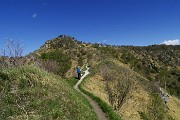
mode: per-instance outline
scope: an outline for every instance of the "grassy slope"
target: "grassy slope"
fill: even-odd
[[[34,119],[63,119],[75,120],[84,119],[95,120],[97,119],[96,115],[84,97],[83,97],[77,92],[66,82],[61,78],[53,74],[48,73],[45,71],[33,67],[27,66],[28,67],[18,68],[0,69],[0,119],[27,119],[25,118]]]
[[[148,104],[150,96],[150,92],[148,90],[148,84],[145,83],[148,83],[143,81],[148,81],[136,73],[133,72],[135,75],[133,76],[137,76],[136,84],[135,89],[134,89],[130,91],[131,97],[123,104],[122,108],[118,111],[120,115],[122,115],[125,120],[129,120],[131,119],[135,120],[139,120],[140,118],[138,111],[145,111]],[[106,91],[105,88],[105,80],[104,82],[102,75],[96,70],[99,69],[97,65],[96,68],[92,70],[92,74],[88,80],[86,81],[85,82],[83,88],[94,95],[99,97],[104,101],[109,104],[108,100],[108,96]],[[177,119],[179,119],[179,109],[180,101],[174,97],[171,96],[170,98],[170,102],[167,104],[170,109],[168,112],[170,115]],[[125,69],[128,69],[129,72],[131,72],[128,67],[124,66],[120,63],[117,63],[117,61],[113,61],[117,64],[116,65]],[[130,74],[132,73],[128,73]]]
[[[133,95],[130,100],[129,98],[126,103],[121,107],[123,108],[119,110],[121,111],[117,111],[125,120],[128,119],[140,119],[140,117],[137,111],[139,110],[139,111],[143,110],[144,106],[146,105],[149,98],[149,97],[146,90],[138,85],[137,89],[133,91],[131,89],[131,91]],[[103,78],[99,71],[98,73],[97,70],[95,74],[91,76],[89,80],[85,82],[84,87],[87,90],[92,93],[96,96],[98,96],[103,100],[110,104],[108,100],[108,95],[105,89],[105,83],[106,83],[103,79]],[[141,101],[146,101],[141,104],[139,103],[138,99],[141,99]],[[97,69],[101,68],[101,64],[100,67],[96,67],[95,69]],[[143,96],[140,95],[143,94]],[[124,69],[124,66],[123,67]],[[135,105],[136,104],[138,105]]]

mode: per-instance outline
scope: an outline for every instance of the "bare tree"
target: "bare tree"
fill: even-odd
[[[15,41],[11,39],[6,39],[5,49],[2,49],[2,57],[3,55],[2,59],[1,64],[2,65],[6,67],[11,66],[15,66],[20,65],[22,64],[20,60],[22,56],[23,52],[23,48],[20,41]]]
[[[131,72],[126,69],[121,68],[120,70],[113,70],[109,68],[107,67],[109,66],[104,66],[102,70],[101,71],[102,77],[103,75],[104,80],[106,80],[106,90],[108,94],[110,103],[113,107],[113,108],[117,110],[121,108],[124,103],[128,100],[130,91],[133,87],[134,81],[135,81],[132,76],[133,76]]]
[[[13,58],[21,57],[23,52],[23,48],[20,41],[15,41],[11,39],[6,39],[6,43],[7,53],[9,57],[15,57]]]

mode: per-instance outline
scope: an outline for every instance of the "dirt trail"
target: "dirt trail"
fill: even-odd
[[[74,88],[84,96],[85,96],[93,108],[97,115],[99,119],[100,120],[108,120],[105,114],[96,102],[91,98],[87,95],[81,92],[78,87],[81,82],[83,81],[84,77],[86,77],[89,73],[88,69],[89,71],[89,67],[85,67],[87,68],[85,72],[85,73],[81,78],[76,84],[74,87]]]

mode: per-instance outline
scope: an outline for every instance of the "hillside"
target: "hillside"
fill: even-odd
[[[117,61],[105,61],[91,67],[91,74],[83,85],[85,90],[86,90],[94,94],[94,95],[99,97],[108,103],[108,104],[113,106],[116,112],[117,112],[121,115],[124,120],[139,120],[141,117],[139,113],[140,112],[147,112],[149,108],[149,104],[151,107],[151,102],[154,98],[154,94],[160,94],[158,87],[154,86],[155,85],[151,82],[130,69],[128,67]],[[159,115],[164,117],[162,118],[158,117],[158,119],[163,119],[174,118],[178,120],[180,116],[179,115],[180,110],[179,108],[180,102],[176,97],[172,96],[171,95],[169,103],[166,105],[163,104],[163,101],[160,100],[160,103],[154,103],[159,105],[158,108],[154,107],[153,108],[157,113],[161,113],[162,112],[160,109],[164,110],[164,114]],[[117,102],[120,101],[122,102]]]
[[[150,119],[156,118],[161,119],[169,119],[174,118],[179,119],[178,115],[180,102],[179,103],[180,89],[180,46],[153,45],[145,47],[123,46],[112,46],[104,44],[93,44],[81,42],[72,37],[64,35],[57,36],[58,37],[48,41],[38,50],[28,56],[27,57],[27,63],[33,64],[46,70],[52,72],[59,75],[64,78],[75,77],[76,75],[76,67],[79,66],[83,67],[88,63],[90,67],[91,72],[91,76],[86,81],[83,88],[88,91],[99,97],[114,108],[115,111],[121,115],[125,119],[137,119],[150,117],[154,116],[155,117]],[[170,99],[168,104],[164,104],[161,98],[160,99],[161,94],[160,87],[170,94]],[[153,113],[152,109],[158,110],[154,113]],[[153,101],[157,101],[154,104]],[[155,105],[152,108],[152,104]],[[155,114],[158,112],[160,114]]]
[[[121,57],[121,62],[125,63],[126,64],[132,69],[140,74],[150,80],[158,83],[161,87],[166,89],[169,93],[178,97],[180,97],[180,46],[175,46],[157,45],[153,45],[155,46],[141,47],[127,47],[126,50],[123,51]]]
[[[44,62],[42,63],[47,70],[56,72],[63,77],[75,76],[74,72],[77,66],[82,66],[87,63],[90,65],[93,65],[106,59],[111,59],[116,60],[124,64],[134,71],[146,78],[152,81],[158,82],[159,86],[166,89],[169,93],[173,95],[180,96],[180,46],[153,45],[145,47],[123,46],[113,46],[102,44],[93,44],[80,42],[74,38],[69,36],[64,35],[60,35],[60,36],[54,39],[48,41],[38,50],[32,55],[36,57],[35,60],[37,63],[37,59],[42,58]],[[51,62],[54,61],[56,62]]]
[[[35,67],[29,66],[25,66],[23,67],[0,68],[0,119],[3,120],[7,119],[20,120],[28,119],[33,120],[46,119],[50,120],[55,119],[63,120],[66,119],[72,120],[87,119],[91,120],[93,119],[97,119],[96,115],[85,98],[72,88],[65,80],[58,76]]]

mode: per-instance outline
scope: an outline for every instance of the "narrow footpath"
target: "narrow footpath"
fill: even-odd
[[[76,84],[74,87],[77,91],[87,98],[87,99],[93,108],[97,115],[99,119],[100,120],[108,120],[105,114],[96,102],[91,98],[87,95],[80,91],[78,87],[79,87],[80,84],[83,80],[89,73],[89,67],[85,67],[87,68],[85,72],[85,73],[81,78]]]

